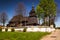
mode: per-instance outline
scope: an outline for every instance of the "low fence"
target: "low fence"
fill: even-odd
[[[27,28],[27,32],[51,32],[55,30],[54,28]]]
[[[49,28],[28,28],[27,27],[26,32],[51,32],[56,30],[53,28],[47,27]],[[24,28],[15,28],[13,29],[17,32],[18,30],[20,32],[24,30]],[[11,30],[11,28],[8,28],[9,33]],[[4,32],[5,30],[5,28],[1,30]]]

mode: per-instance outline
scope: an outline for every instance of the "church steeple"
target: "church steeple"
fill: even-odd
[[[32,10],[36,10],[34,8],[34,3],[32,3]]]
[[[29,14],[29,17],[36,17],[34,6],[34,4],[32,4],[32,9]]]

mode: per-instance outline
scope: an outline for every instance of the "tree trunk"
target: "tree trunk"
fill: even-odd
[[[46,26],[46,17],[44,17],[44,26]]]
[[[50,15],[49,17],[49,27],[50,25]]]
[[[5,26],[5,23],[3,23],[3,26]]]
[[[39,26],[40,24],[40,18],[39,20]]]
[[[3,22],[3,26],[5,26],[5,21],[4,18],[2,24]]]

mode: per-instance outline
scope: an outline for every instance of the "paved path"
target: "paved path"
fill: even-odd
[[[60,40],[60,30],[58,29],[57,29],[49,35],[46,36],[41,39],[42,40]]]

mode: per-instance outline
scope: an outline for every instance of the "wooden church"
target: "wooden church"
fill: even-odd
[[[36,17],[34,6],[32,6],[32,10],[30,12],[28,17],[24,17],[21,15],[17,15],[12,18],[9,23],[9,24],[6,25],[9,27],[13,27],[26,26],[35,26],[40,24],[38,24],[37,15]]]

